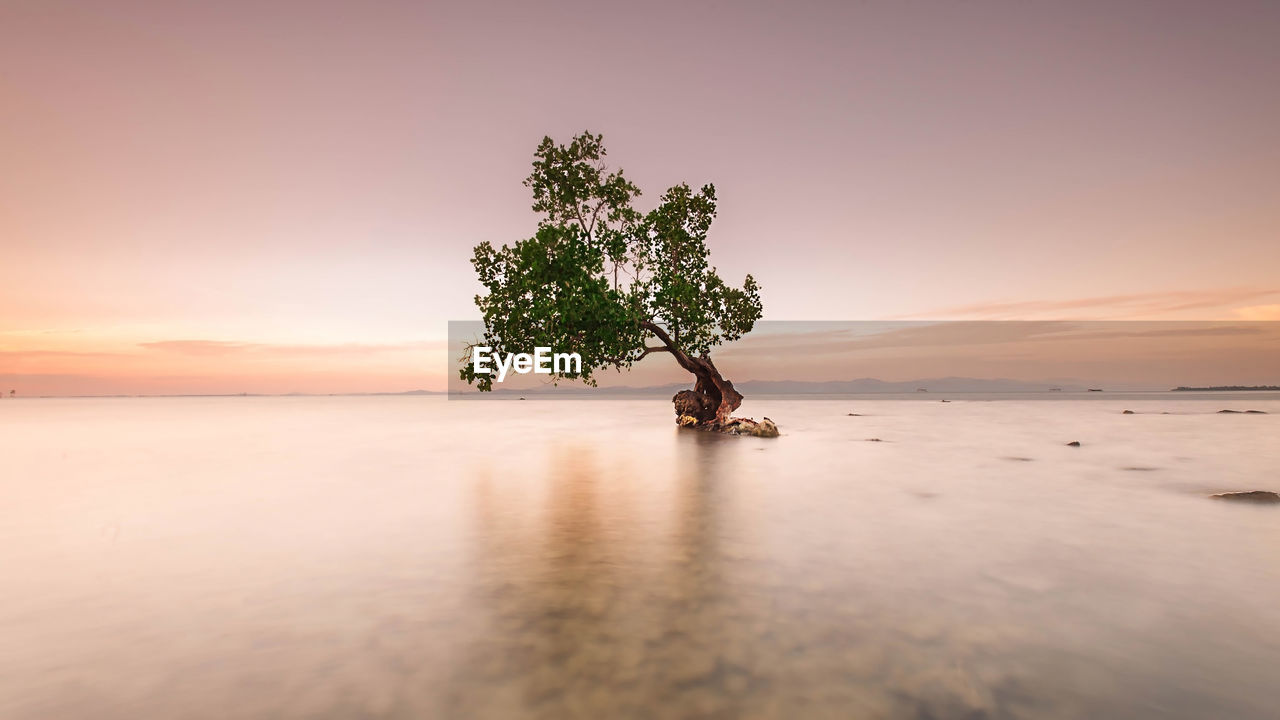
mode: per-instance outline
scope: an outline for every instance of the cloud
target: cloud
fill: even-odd
[[[138,346],[149,351],[199,357],[242,355],[304,356],[410,352],[420,352],[446,349],[446,341],[442,340],[379,344],[359,343],[325,344],[278,344],[212,340],[167,340],[138,343]]]
[[[173,340],[138,343],[139,347],[150,350],[186,355],[203,356],[226,355],[249,351],[261,346],[249,343],[205,340]]]
[[[1066,332],[1076,327],[1073,323],[1058,321],[1001,322],[987,321],[945,321],[941,322],[904,324],[887,322],[835,323],[829,330],[794,334],[783,334],[755,341],[750,337],[724,351],[725,356],[770,355],[778,354],[798,358],[808,355],[841,354],[888,348],[925,347],[1000,344],[1016,342],[1047,334]]]
[[[1008,351],[1029,351],[1033,346],[1022,343],[1100,342],[1111,343],[1124,340],[1161,340],[1248,337],[1260,339],[1280,335],[1280,325],[1272,326],[1262,323],[1202,321],[967,321],[908,322],[824,323],[830,327],[824,330],[788,333],[781,327],[784,323],[772,324],[763,334],[750,336],[725,348],[721,354],[726,357],[789,358],[800,361],[807,357],[850,355],[879,350],[934,348],[941,354],[947,348],[1003,346]],[[1098,355],[1107,355],[1106,346],[1099,346]]]
[[[399,391],[414,388],[442,386],[444,340],[371,343],[295,344],[202,339],[177,339],[113,344],[108,347],[83,346],[19,348],[0,350],[0,377],[22,394],[35,395],[234,393]]]
[[[1237,308],[1235,312],[1237,316],[1244,320],[1257,321],[1280,321],[1280,304],[1270,304]]]
[[[118,355],[117,353],[86,351],[46,350],[39,349],[35,350],[24,350],[0,351],[0,359],[19,361],[26,360],[68,358],[100,358]]]
[[[1056,319],[1085,319],[1084,314],[1095,320],[1100,312],[1112,315],[1110,319],[1141,318],[1185,312],[1220,308],[1227,310],[1233,305],[1280,296],[1280,289],[1231,288],[1227,289],[1097,296],[1062,300],[998,302],[974,304],[942,309],[925,315],[936,318],[961,316],[967,319],[1030,319],[1037,316],[1051,315]],[[1223,312],[1223,319],[1240,316],[1233,312]]]

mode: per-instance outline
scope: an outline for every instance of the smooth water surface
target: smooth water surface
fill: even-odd
[[[1205,497],[1226,490],[1280,489],[1280,395],[1163,393],[1144,396],[952,396],[948,398],[750,398],[742,411],[775,419],[786,433],[776,441],[677,431],[666,399],[461,401],[432,397],[37,399],[0,402],[0,712],[8,720],[152,718],[1274,718],[1280,703],[1280,506],[1239,506]],[[1217,415],[1223,408],[1266,410],[1269,414]]]

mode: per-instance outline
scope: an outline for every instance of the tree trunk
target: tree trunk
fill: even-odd
[[[646,322],[641,325],[658,337],[681,366],[695,376],[695,385],[693,389],[679,392],[672,398],[677,416],[689,416],[695,418],[699,424],[720,427],[728,423],[732,412],[741,406],[743,396],[734,388],[732,383],[723,378],[706,352],[697,357],[692,357],[680,350],[662,328],[653,323]]]
[[[700,368],[694,371],[696,380],[693,392],[703,395],[714,409],[714,422],[716,426],[722,426],[730,419],[731,413],[741,406],[743,396],[734,388],[732,383],[722,377],[706,353],[694,360],[694,364]]]

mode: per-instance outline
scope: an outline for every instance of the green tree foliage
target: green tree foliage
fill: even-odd
[[[597,372],[608,367],[624,369],[653,352],[671,352],[681,365],[697,375],[701,366],[697,360],[722,342],[735,340],[750,331],[763,312],[757,283],[749,274],[740,289],[726,284],[709,263],[706,237],[716,213],[716,194],[711,184],[695,192],[685,183],[666,190],[655,209],[643,214],[632,205],[642,192],[619,171],[608,170],[601,136],[583,132],[565,146],[545,137],[536,150],[532,173],[524,182],[533,192],[533,210],[541,215],[534,237],[496,248],[488,242],[475,247],[472,263],[487,294],[475,296],[487,329],[479,343],[504,353],[530,352],[539,345],[582,355],[581,373],[557,374],[555,379],[578,379],[595,386]],[[475,374],[469,362],[462,365],[461,378],[483,390],[492,389],[491,376]]]

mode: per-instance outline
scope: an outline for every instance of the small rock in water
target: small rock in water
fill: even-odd
[[[862,414],[854,413],[848,413],[847,416],[854,417],[860,417],[861,415]]]
[[[776,425],[771,419],[764,417],[761,422],[749,431],[749,433],[758,437],[771,438],[775,438],[779,436],[779,431]]]
[[[1220,414],[1268,414],[1264,411],[1251,409],[1243,411],[1230,409],[1224,409],[1217,412]]]
[[[879,438],[867,438],[866,441],[869,442],[884,442]]]
[[[777,438],[780,433],[775,423],[765,416],[760,422],[744,418],[733,418],[721,429],[723,433],[734,435],[750,435],[765,438]]]
[[[1248,491],[1246,492],[1231,492],[1216,494],[1209,496],[1213,499],[1260,504],[1275,504],[1280,503],[1280,495],[1274,492],[1268,491]]]
[[[1123,414],[1135,414],[1134,411],[1125,409],[1122,413]]]
[[[1246,414],[1267,414],[1266,411],[1254,410],[1248,410],[1247,409]]]
[[[1073,441],[1068,443],[1067,442],[1067,446],[1072,447],[1081,447],[1081,443],[1078,441]]]

